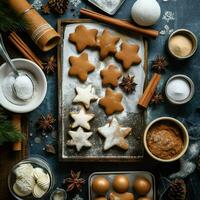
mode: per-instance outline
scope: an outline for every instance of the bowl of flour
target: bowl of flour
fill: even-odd
[[[18,91],[17,91],[21,98],[17,97],[14,90],[13,89],[13,84],[16,83],[16,78],[14,77],[13,73],[7,64],[7,63],[2,64],[0,67],[0,105],[1,105],[6,109],[12,112],[19,113],[26,113],[32,111],[38,107],[42,102],[44,99],[46,95],[47,89],[47,81],[44,73],[37,64],[27,59],[19,58],[17,58],[12,60],[16,67],[19,73],[25,75],[31,79],[32,85],[27,85],[26,77],[21,78],[17,83],[21,84],[19,88],[22,90]],[[23,97],[26,97],[31,90],[31,98],[26,99],[28,100],[23,100]],[[26,87],[21,87],[24,86]]]

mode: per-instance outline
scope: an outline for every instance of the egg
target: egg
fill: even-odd
[[[111,192],[109,196],[109,200],[135,200],[133,193],[128,192],[122,193]]]
[[[92,183],[92,187],[93,191],[100,195],[104,195],[109,189],[110,185],[109,181],[104,177],[102,176],[97,176],[97,177],[93,179]]]
[[[147,194],[150,190],[151,188],[151,184],[149,180],[143,177],[137,177],[134,182],[133,185],[134,190],[140,195],[142,195],[142,196]]]
[[[153,200],[151,198],[147,197],[141,197],[136,200]]]
[[[138,25],[145,26],[150,26],[155,24],[159,19],[161,14],[161,10],[160,6],[156,0],[137,0],[134,4],[132,8],[131,13],[133,19]]]
[[[118,175],[116,176],[115,176],[112,184],[113,188],[116,192],[122,193],[127,192],[129,185],[129,181],[127,176],[122,175]]]

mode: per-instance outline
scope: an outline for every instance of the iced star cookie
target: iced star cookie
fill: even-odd
[[[123,68],[126,70],[130,68],[133,64],[139,64],[141,61],[141,59],[138,55],[139,47],[138,45],[129,44],[125,42],[124,41],[121,45],[121,50],[115,54],[116,59],[122,62]]]
[[[88,112],[87,114],[85,110],[83,106],[78,113],[72,112],[70,114],[74,121],[73,125],[72,123],[72,128],[74,128],[79,127],[79,126],[88,130],[90,130],[90,126],[89,121],[93,119],[95,115],[92,113],[89,114]]]
[[[68,72],[69,75],[71,76],[75,76],[79,78],[79,80],[83,82],[87,80],[88,74],[89,73],[93,71],[94,71],[95,68],[94,65],[91,64],[88,59],[88,54],[84,52],[78,57],[74,56],[70,56],[69,58],[69,62],[71,66]]]
[[[117,87],[118,85],[118,79],[122,76],[122,72],[113,64],[109,64],[111,65],[108,65],[105,69],[101,70],[100,74],[102,78],[102,84],[105,85],[112,85],[113,87]]]
[[[77,151],[79,151],[83,148],[81,147],[90,147],[93,145],[89,142],[88,138],[94,133],[90,132],[84,132],[84,130],[80,127],[76,130],[78,131],[70,131],[68,132],[72,139],[67,141],[67,145],[70,146],[76,146]]]
[[[105,94],[105,96],[104,97],[100,99],[99,104],[101,106],[105,109],[106,114],[109,115],[113,114],[115,112],[122,112],[124,109],[123,104],[122,106],[121,101],[123,97],[124,96],[120,93],[114,92],[112,89],[108,88],[107,87]]]
[[[88,109],[90,106],[90,102],[93,100],[97,100],[98,98],[98,97],[95,93],[95,89],[93,88],[91,84],[89,85],[88,86],[84,88],[80,87],[76,87],[76,90],[77,94],[75,98],[74,97],[73,102],[79,103],[77,102],[83,103],[84,106]]]
[[[115,47],[116,43],[120,40],[120,37],[116,36],[114,36],[106,29],[105,29],[102,34],[102,35],[97,37],[97,45],[100,49],[100,57],[101,59],[105,59],[109,54],[115,54],[117,50],[116,49],[116,45]]]
[[[127,150],[129,146],[126,140],[125,139],[126,136],[128,136],[132,129],[128,127],[123,127],[119,125],[118,121],[117,121],[114,117],[110,123],[108,123],[102,127],[100,127],[98,128],[98,132],[103,136],[105,137],[105,140],[103,149],[106,150],[107,150],[113,147],[113,146],[117,146],[124,150]]]
[[[85,48],[90,47],[95,47],[96,45],[96,38],[98,31],[95,29],[88,29],[84,26],[82,25],[78,25],[75,30],[75,32],[70,34],[69,37],[69,41],[73,43],[75,43],[77,51],[80,52],[82,52]]]

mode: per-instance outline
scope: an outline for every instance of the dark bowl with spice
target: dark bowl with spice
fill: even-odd
[[[146,127],[143,140],[145,148],[148,154],[153,158],[159,161],[164,162],[171,162],[176,160],[183,156],[186,151],[188,147],[189,141],[189,137],[188,132],[184,125],[179,121],[174,118],[168,117],[161,117],[154,120]]]
[[[181,60],[189,58],[192,56],[193,56],[197,49],[198,43],[197,37],[196,37],[194,33],[189,30],[185,29],[178,29],[172,33],[171,34],[168,39],[168,50],[171,55],[175,58],[179,60]]]

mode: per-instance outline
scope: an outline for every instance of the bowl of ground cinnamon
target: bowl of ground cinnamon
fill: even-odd
[[[176,58],[180,60],[182,60],[190,57],[196,52],[198,44],[197,38],[194,33],[189,30],[185,29],[179,29],[175,31],[169,36],[168,43],[168,49],[171,55]]]
[[[161,117],[152,121],[146,128],[144,134],[144,145],[147,152],[151,157],[159,161],[164,162],[171,162],[176,160],[183,156],[186,151],[188,147],[189,142],[189,138],[187,130],[183,124],[179,121],[174,118],[168,117]]]

